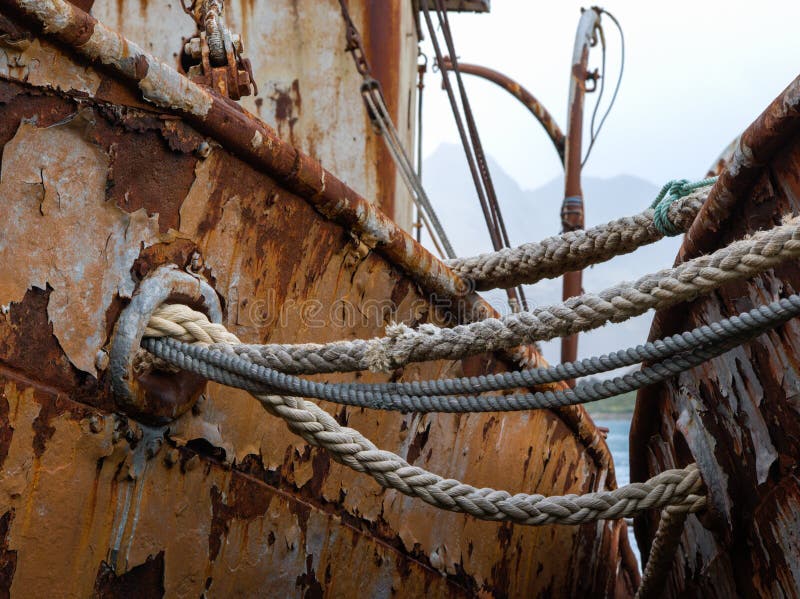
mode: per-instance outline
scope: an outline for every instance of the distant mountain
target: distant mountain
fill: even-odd
[[[424,184],[457,253],[462,256],[491,251],[491,244],[472,180],[461,148],[454,145],[442,145],[424,161],[423,174]],[[558,177],[536,190],[524,190],[489,157],[488,162],[511,241],[515,245],[557,234],[560,229],[560,208],[563,197],[563,177]],[[585,205],[587,226],[592,226],[645,209],[659,191],[658,186],[634,176],[623,175],[607,179],[584,176],[582,183]],[[680,237],[667,239],[584,271],[584,287],[586,291],[596,292],[623,280],[633,280],[647,273],[671,266],[680,244]],[[650,313],[620,324],[609,325],[581,336],[579,347],[580,357],[604,353],[640,343],[647,338],[652,317]],[[561,279],[542,281],[525,289],[530,305],[545,305],[561,301]],[[504,292],[493,291],[483,295],[502,313],[508,313]],[[559,341],[542,343],[542,349],[546,359],[552,363],[559,362]]]

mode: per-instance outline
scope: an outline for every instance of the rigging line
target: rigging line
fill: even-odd
[[[598,19],[595,30],[599,35],[601,47],[601,58],[600,87],[592,112],[589,131],[590,131],[590,140],[585,154],[581,162],[581,168],[583,168],[588,160],[591,150],[596,139],[597,132],[595,128],[596,119],[605,91],[607,49],[605,36],[603,27]]]
[[[434,0],[436,7],[437,16],[446,46],[451,58],[452,68],[455,75],[465,119],[469,131],[474,154],[481,178],[499,235],[502,242],[506,247],[510,244],[502,215],[500,212],[495,189],[491,178],[480,138],[460,71],[447,13],[444,9],[442,0]]]
[[[422,182],[422,171],[423,167],[422,154],[423,132],[423,105],[424,75],[427,71],[428,58],[418,47],[418,80],[417,86],[418,92],[417,123],[417,146],[416,150],[417,168],[417,177]],[[421,242],[421,212],[417,206],[417,217],[415,225],[417,242]],[[424,60],[421,64],[419,61],[421,56]]]
[[[410,161],[402,146],[399,135],[392,121],[379,87],[375,87],[376,80],[371,80],[362,86],[362,95],[370,113],[375,116],[375,120],[383,136],[400,172],[411,192],[412,198],[427,214],[433,226],[430,231],[437,234],[447,256],[451,258],[455,257],[455,252],[421,183],[416,176]]]
[[[470,141],[467,135],[449,75],[446,69],[441,69],[442,81],[445,88],[470,171],[494,250],[496,251],[504,247],[499,230],[494,224],[494,211],[487,199],[482,182],[482,178],[478,170]],[[443,65],[444,61],[438,37],[431,16],[427,0],[421,0],[421,7],[436,57],[435,64]],[[527,302],[520,301],[520,297],[524,298],[524,292],[521,287],[517,290],[508,288],[507,293],[510,304],[515,311],[519,306],[527,305]]]
[[[602,14],[607,15],[612,21],[618,30],[620,37],[620,68],[616,84],[609,105],[600,121],[596,131],[594,128],[595,119],[603,93],[606,70],[606,50],[605,37],[601,26],[600,32],[602,47],[602,66],[601,89],[593,113],[590,126],[591,134],[589,146],[581,164],[581,167],[586,163],[603,126],[613,107],[617,98],[623,76],[625,64],[625,42],[624,33],[620,23],[614,15],[605,9],[600,9]]]
[[[441,69],[442,79],[451,107],[473,181],[487,226],[494,251],[501,249],[497,232],[492,225],[492,219],[471,149],[450,80],[446,69]],[[427,0],[421,0],[421,5],[436,57],[436,64],[443,64],[443,58],[434,26],[431,18]]]
[[[342,16],[345,23],[347,43],[346,50],[352,53],[357,72],[362,76],[363,81],[361,91],[368,113],[373,125],[377,125],[414,202],[422,213],[427,212],[427,218],[421,219],[428,227],[435,246],[441,255],[452,258],[456,255],[425,191],[415,172],[386,106],[380,83],[372,75],[371,68],[362,44],[360,34],[350,16],[346,0],[339,0]],[[439,236],[439,243],[434,239]]]
[[[469,130],[473,148],[483,183],[501,241],[504,247],[510,247],[510,241],[499,203],[488,166],[480,137],[460,70],[456,53],[448,16],[442,0],[435,0],[437,14],[446,44],[451,57],[451,62],[458,86],[462,102],[462,106]],[[527,302],[523,288],[521,286],[516,289],[517,298],[521,305],[522,309],[527,309]]]

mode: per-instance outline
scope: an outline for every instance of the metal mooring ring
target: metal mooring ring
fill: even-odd
[[[129,304],[119,316],[111,345],[109,367],[112,389],[117,405],[123,412],[147,422],[161,424],[171,421],[190,409],[200,395],[205,385],[205,379],[189,372],[168,373],[155,371],[138,374],[134,373],[134,363],[146,327],[154,310],[164,302],[181,302],[205,313],[212,322],[222,322],[222,311],[217,294],[207,282],[184,271],[173,265],[158,268],[141,281]]]

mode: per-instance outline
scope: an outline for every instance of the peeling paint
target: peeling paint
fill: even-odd
[[[157,240],[158,220],[141,210],[128,215],[104,201],[108,158],[101,150],[84,139],[76,121],[61,125],[44,128],[23,122],[12,140],[5,146],[0,174],[0,194],[5,199],[0,206],[0,221],[16,224],[6,230],[0,241],[0,305],[19,302],[30,287],[52,287],[48,312],[55,334],[69,359],[78,369],[92,374],[96,373],[95,356],[106,340],[105,312],[114,295],[129,297],[135,286],[129,272],[143,244],[148,245]]]

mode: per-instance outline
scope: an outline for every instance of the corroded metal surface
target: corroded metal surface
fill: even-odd
[[[267,3],[248,0],[225,0],[225,17],[230,29],[241,34],[260,93],[242,99],[242,105],[274,128],[280,138],[299,148],[368,198],[374,199],[382,210],[407,230],[411,228],[413,203],[401,180],[395,180],[393,164],[378,133],[373,130],[360,95],[361,79],[344,49],[346,42],[345,27],[336,1],[311,0],[271,0]],[[412,3],[401,0],[349,0],[350,11],[355,24],[364,36],[375,77],[382,82],[388,105],[406,149],[412,148],[415,116],[413,82],[416,71],[416,33]],[[181,47],[181,35],[189,37],[196,26],[176,2],[153,3],[146,0],[96,0],[91,11],[97,19],[131,39],[146,42],[146,49],[168,64],[176,65]],[[387,36],[378,41],[375,34]]]
[[[631,480],[641,480],[657,471],[697,461],[710,494],[711,508],[702,523],[692,516],[683,536],[679,562],[673,567],[666,596],[729,597],[733,596],[796,597],[800,586],[800,485],[797,468],[800,455],[800,323],[792,322],[667,383],[640,393],[631,436]],[[800,213],[800,79],[794,81],[742,135],[732,156],[683,245],[679,260],[721,247],[749,233],[778,224],[784,215]],[[708,297],[658,313],[651,332],[651,339],[678,332],[753,308],[800,290],[800,272],[795,264],[787,264],[749,282],[726,286]],[[645,555],[655,529],[654,520],[636,521],[636,533]]]
[[[379,335],[388,320],[443,323],[449,314],[436,304],[431,279],[414,280],[390,261],[392,254],[353,236],[335,211],[327,214],[303,169],[323,170],[305,158],[295,180],[254,160],[239,160],[224,135],[212,140],[171,115],[150,110],[125,86],[22,31],[12,45],[6,37],[0,62],[0,140],[2,147],[0,218],[32,236],[23,254],[0,238],[0,443],[0,585],[13,596],[117,594],[184,596],[215,595],[398,596],[628,595],[636,581],[623,521],[570,527],[529,528],[475,521],[467,516],[442,512],[379,487],[291,435],[247,394],[210,384],[198,405],[167,427],[150,427],[114,414],[108,374],[96,351],[108,345],[115,319],[142,277],[164,263],[201,271],[221,297],[227,326],[243,339],[255,342],[304,342]],[[340,419],[411,462],[480,485],[546,493],[584,492],[614,485],[607,447],[582,409],[514,415],[400,415],[328,407]],[[412,366],[392,375],[405,380],[503,369],[503,362],[488,356]],[[355,194],[341,183],[324,187],[344,202]],[[421,251],[412,245],[394,250],[399,257]],[[382,380],[379,375],[365,373],[360,380]]]
[[[565,191],[561,211],[562,232],[575,231],[584,227],[585,217],[581,177],[583,157],[582,145],[585,92],[588,75],[588,58],[600,17],[599,9],[593,8],[582,12],[576,33],[570,75],[570,84],[568,102],[567,131],[564,150]],[[563,274],[562,300],[582,294],[582,271],[573,271]],[[578,346],[578,333],[561,338],[561,363],[574,362],[577,358]],[[570,385],[575,383],[569,380]]]

